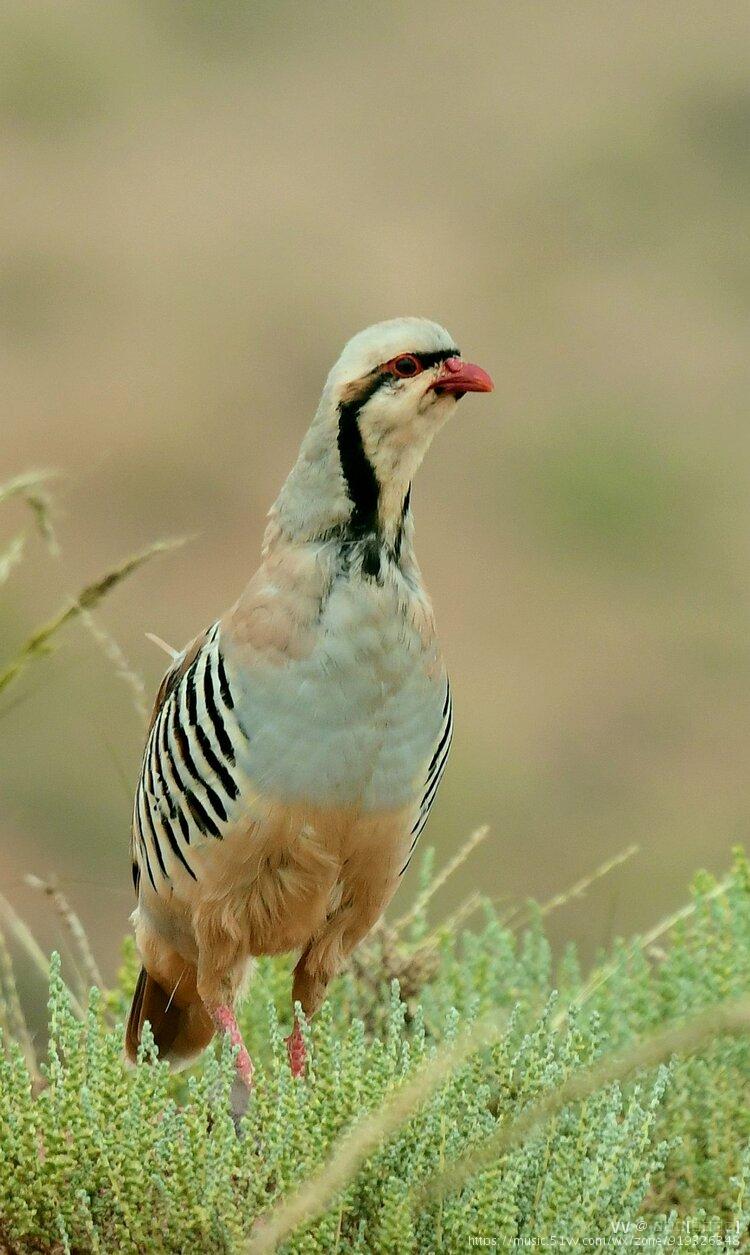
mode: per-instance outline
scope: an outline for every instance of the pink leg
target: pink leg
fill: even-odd
[[[233,1047],[239,1047],[236,1059],[236,1067],[238,1076],[244,1083],[248,1090],[252,1089],[254,1070],[254,1065],[245,1045],[234,1013],[231,1007],[226,1005],[220,1005],[211,1009],[210,1013],[218,1031],[227,1034]]]
[[[304,1077],[306,1071],[307,1055],[304,1041],[298,1021],[295,1016],[293,1032],[286,1038],[286,1042],[292,1075],[296,1077]]]

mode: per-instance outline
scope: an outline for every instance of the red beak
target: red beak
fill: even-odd
[[[458,400],[467,392],[491,392],[494,388],[493,381],[487,372],[477,365],[465,362],[460,357],[452,357],[444,360],[442,372],[430,387],[440,394],[455,394]]]

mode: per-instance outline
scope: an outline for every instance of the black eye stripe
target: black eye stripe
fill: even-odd
[[[460,357],[460,349],[453,347],[448,349],[427,353],[413,352],[409,351],[398,354],[396,358],[390,360],[397,360],[402,357],[412,357],[416,359],[423,370],[428,369],[452,357]],[[369,374],[376,375],[383,371],[383,364],[374,368]],[[386,380],[392,377],[388,371],[385,376]]]
[[[430,353],[416,353],[412,355],[416,357],[423,369],[427,369],[449,358],[460,356],[460,350],[456,348]]]

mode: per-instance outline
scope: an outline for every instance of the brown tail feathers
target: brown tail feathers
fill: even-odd
[[[185,1066],[201,1053],[213,1038],[214,1026],[195,989],[194,979],[183,982],[170,994],[147,972],[141,967],[130,1010],[125,1037],[125,1051],[128,1059],[135,1064],[144,1024],[148,1020],[161,1059],[166,1059],[175,1067]]]

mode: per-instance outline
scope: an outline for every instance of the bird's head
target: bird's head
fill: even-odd
[[[329,374],[314,421],[304,441],[297,462],[273,511],[283,529],[310,537],[343,526],[354,536],[378,532],[388,543],[400,526],[411,481],[437,431],[455,410],[456,404],[467,392],[489,392],[494,388],[490,376],[481,368],[464,360],[451,335],[438,324],[419,318],[401,318],[378,323],[357,334],[346,345]]]

